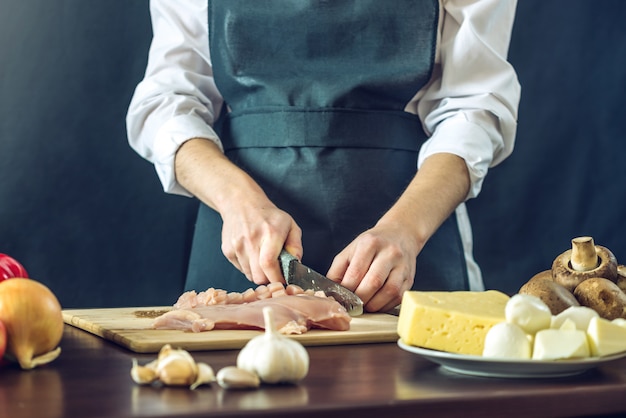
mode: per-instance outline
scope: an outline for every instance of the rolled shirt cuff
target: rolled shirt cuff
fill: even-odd
[[[440,123],[431,137],[421,147],[418,158],[418,169],[427,158],[438,153],[448,153],[456,155],[464,159],[469,172],[471,184],[466,200],[477,196],[481,189],[484,179],[493,160],[494,150],[494,145],[488,132],[480,125],[470,120],[463,114],[459,114]]]
[[[193,115],[186,114],[176,116],[166,122],[158,131],[155,139],[154,156],[154,165],[165,192],[175,194],[192,197],[192,194],[179,184],[176,179],[175,168],[175,157],[176,153],[182,144],[191,139],[196,138],[203,138],[212,141],[223,151],[223,149],[220,139],[213,129],[201,118]]]

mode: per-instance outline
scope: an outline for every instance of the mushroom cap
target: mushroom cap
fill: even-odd
[[[617,270],[617,276],[616,283],[621,290],[626,293],[626,266],[624,265],[618,265]]]
[[[552,272],[553,280],[572,292],[579,284],[588,279],[599,277],[607,279],[613,282],[617,281],[617,261],[615,255],[607,248],[596,244],[596,250],[600,263],[596,268],[585,271],[577,271],[572,268],[571,263],[571,256],[572,250],[570,249],[559,255],[554,261],[552,267]]]
[[[604,278],[599,277],[595,277],[584,281],[574,290],[574,294],[582,306],[586,306],[596,311],[603,318],[609,320],[626,317],[626,295],[614,282]]]
[[[519,293],[533,295],[540,298],[550,309],[552,314],[556,315],[570,307],[580,305],[572,292],[568,290],[563,286],[553,281],[551,276],[548,278],[544,278],[548,275],[542,273],[535,276],[520,288]]]

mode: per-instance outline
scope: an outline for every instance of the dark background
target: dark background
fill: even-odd
[[[0,0],[0,251],[21,260],[32,277],[50,286],[65,308],[172,304],[182,289],[196,205],[192,199],[164,194],[152,166],[133,152],[126,142],[125,115],[133,90],[143,75],[151,34],[148,1]],[[613,251],[619,260],[626,259],[625,229],[621,214],[626,211],[626,116],[624,112],[626,105],[626,30],[623,25],[626,3],[621,0],[575,1],[548,0],[520,0],[509,55],[518,72],[522,88],[516,149],[510,158],[490,172],[481,195],[468,203],[475,234],[475,256],[481,265],[487,287],[514,293],[530,276],[549,267],[556,256],[568,248],[572,237],[586,234]]]

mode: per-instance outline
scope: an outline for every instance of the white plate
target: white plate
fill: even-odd
[[[626,352],[617,353],[613,355],[572,360],[549,361],[545,360],[514,360],[489,358],[473,355],[463,355],[411,346],[398,340],[399,347],[405,350],[419,355],[430,361],[438,364],[444,368],[453,372],[468,375],[487,377],[516,378],[549,378],[569,376],[580,374],[607,362],[626,357]]]

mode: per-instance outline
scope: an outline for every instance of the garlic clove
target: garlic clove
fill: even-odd
[[[165,384],[174,386],[183,385],[187,386],[193,384],[196,380],[198,371],[198,367],[189,353],[183,350],[171,350],[164,356],[159,356],[158,362],[156,368],[156,373],[159,379]]]
[[[210,383],[215,381],[216,379],[213,369],[206,363],[199,362],[196,363],[197,367],[197,376],[195,382],[191,384],[190,389],[193,390],[202,385]]]
[[[201,385],[215,381],[215,375],[212,368],[207,363],[196,363],[190,353],[185,350],[172,348],[168,343],[161,348],[156,359],[142,366],[138,364],[137,360],[133,358],[133,365],[131,369],[131,376],[134,381],[139,384],[147,384],[158,381],[166,385],[175,386],[185,386],[189,385],[192,390]]]
[[[228,366],[219,370],[216,377],[217,382],[223,389],[250,389],[260,387],[260,379],[258,375],[249,371],[233,366]]]
[[[156,362],[152,362],[147,365],[142,366],[138,364],[137,359],[133,358],[132,363],[131,373],[131,377],[135,383],[140,384],[149,384],[157,380],[156,370],[151,366]]]
[[[164,344],[159,351],[157,358],[157,362],[158,361],[167,357],[173,352],[175,351],[170,344]]]

